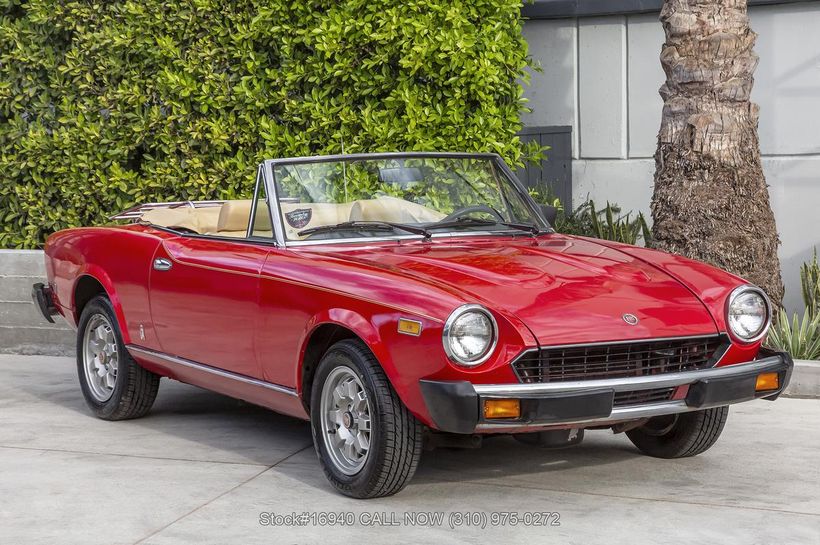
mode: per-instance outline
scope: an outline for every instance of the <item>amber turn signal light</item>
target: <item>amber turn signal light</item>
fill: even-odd
[[[757,376],[756,383],[756,391],[775,390],[779,388],[779,378],[778,373],[774,372],[769,373],[763,373]]]
[[[398,322],[398,332],[401,333],[413,336],[420,336],[422,328],[422,323],[418,321],[404,318],[400,318]]]
[[[502,419],[519,418],[521,414],[519,399],[491,399],[484,402],[484,415],[485,419]]]

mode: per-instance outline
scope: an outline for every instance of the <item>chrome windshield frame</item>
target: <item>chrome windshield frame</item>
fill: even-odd
[[[490,161],[508,181],[530,211],[541,223],[540,227],[547,233],[554,232],[553,228],[542,215],[537,205],[510,168],[497,153],[440,152],[381,152],[282,158],[264,160],[262,169],[270,208],[276,244],[282,248],[304,246],[346,243],[350,244],[373,243],[389,241],[414,240],[421,240],[424,236],[402,234],[367,237],[290,241],[286,238],[282,215],[280,199],[276,185],[275,167],[283,165],[310,164],[329,162],[395,159],[434,158],[451,159],[485,159]],[[519,236],[526,233],[519,231],[482,231],[434,233],[432,239],[440,239],[485,236]]]

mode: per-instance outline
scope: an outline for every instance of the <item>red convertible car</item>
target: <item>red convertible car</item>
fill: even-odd
[[[730,404],[761,398],[774,400],[789,383],[792,358],[761,347],[773,313],[766,293],[742,279],[702,263],[640,247],[558,234],[549,225],[555,210],[537,206],[499,157],[491,154],[385,153],[268,160],[258,167],[254,199],[142,205],[114,217],[132,221],[114,226],[70,229],[51,235],[45,246],[48,284],[34,286],[33,297],[47,319],[59,314],[77,329],[77,365],[82,394],[100,419],[119,420],[145,416],[154,401],[161,376],[189,383],[310,421],[317,455],[330,482],[344,494],[367,499],[401,491],[415,471],[424,445],[477,446],[486,435],[507,434],[537,446],[568,446],[579,442],[587,428],[623,431],[641,452],[665,459],[705,452],[721,435]]]

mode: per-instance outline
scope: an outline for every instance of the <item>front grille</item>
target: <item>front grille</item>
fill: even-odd
[[[696,337],[591,345],[574,345],[559,347],[549,347],[525,353],[512,364],[520,380],[525,383],[538,383],[633,377],[702,369],[714,365],[727,346],[728,341],[717,335],[705,337]]]
[[[669,388],[659,388],[644,390],[627,391],[615,393],[614,398],[613,406],[616,407],[666,401],[671,400],[677,387],[671,387]]]

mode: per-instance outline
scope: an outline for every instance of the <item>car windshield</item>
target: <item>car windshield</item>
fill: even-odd
[[[355,157],[339,159],[275,162],[273,168],[281,219],[286,239],[294,241],[371,237],[416,236],[432,237],[442,234],[460,234],[480,232],[519,233],[536,233],[549,230],[549,226],[535,210],[532,204],[504,171],[496,158],[489,156],[436,156],[392,155],[388,157]]]

